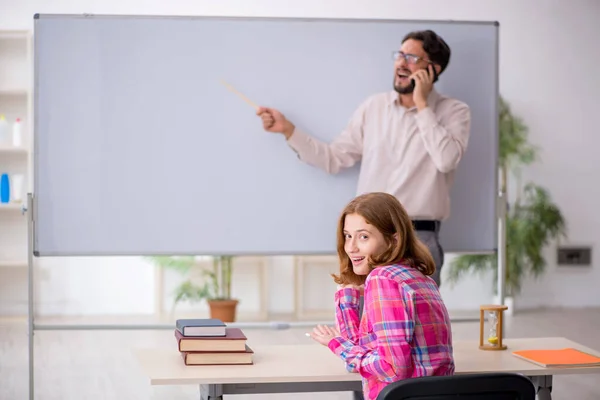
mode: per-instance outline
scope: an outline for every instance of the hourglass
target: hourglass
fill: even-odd
[[[483,350],[504,350],[508,347],[502,343],[503,335],[503,312],[509,308],[503,305],[482,305],[480,308],[480,339],[479,348]],[[487,314],[489,327],[488,328],[487,337],[485,337],[484,325],[485,325],[486,316]]]

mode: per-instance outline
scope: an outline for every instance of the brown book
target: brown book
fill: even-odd
[[[183,336],[179,330],[175,329],[174,334],[178,343],[178,348],[180,352],[208,351],[215,352],[244,352],[246,348],[246,344],[247,338],[239,328],[226,328],[226,336],[220,336],[190,337]]]
[[[253,365],[253,350],[246,345],[245,347],[245,351],[237,352],[181,352],[185,365]]]

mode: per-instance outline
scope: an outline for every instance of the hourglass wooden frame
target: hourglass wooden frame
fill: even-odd
[[[480,339],[479,348],[483,350],[506,350],[507,346],[503,344],[503,312],[509,308],[504,305],[482,305],[480,308]],[[486,341],[484,338],[484,329],[486,317],[486,312],[495,313],[495,337],[488,337]],[[489,343],[484,343],[484,341]]]

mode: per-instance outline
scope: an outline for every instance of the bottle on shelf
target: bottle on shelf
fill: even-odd
[[[0,203],[9,203],[10,199],[10,189],[9,178],[7,173],[3,173],[0,177]]]
[[[11,187],[12,201],[15,202],[22,202],[23,200],[24,174],[13,174],[11,178],[12,183]]]
[[[17,118],[13,125],[12,138],[12,142],[13,146],[17,147],[21,147],[22,145],[22,136],[21,119]]]
[[[9,128],[8,123],[4,115],[0,114],[0,145],[4,145],[9,143]]]

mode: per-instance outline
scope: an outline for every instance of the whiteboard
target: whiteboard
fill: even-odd
[[[329,141],[339,134],[358,105],[373,93],[391,90],[393,61],[391,55],[408,31],[432,28],[450,44],[453,59],[435,87],[439,92],[462,100],[472,108],[472,128],[469,148],[457,171],[451,199],[451,217],[442,224],[441,240],[446,252],[494,252],[497,246],[496,217],[498,128],[498,24],[494,22],[367,20],[81,15],[36,15],[34,22],[35,87],[34,112],[34,255],[39,256],[77,256],[183,254],[273,255],[278,254],[335,254],[336,222],[345,204],[356,195],[359,164],[335,176],[301,162],[281,135],[264,132],[254,109],[218,83],[223,78],[255,102],[279,108],[290,120],[319,139]]]

